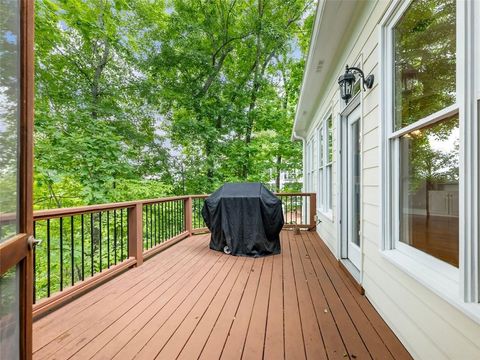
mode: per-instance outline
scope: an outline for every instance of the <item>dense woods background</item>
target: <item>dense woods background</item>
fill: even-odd
[[[314,13],[314,0],[137,0],[133,1],[121,0],[36,0],[36,20],[35,208],[49,208],[156,197],[173,194],[208,193],[226,181],[263,181],[278,185],[280,171],[301,171],[301,144],[289,141]]]

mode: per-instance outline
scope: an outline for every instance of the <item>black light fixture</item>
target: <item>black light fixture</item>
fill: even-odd
[[[373,85],[374,81],[374,75],[369,75],[365,78],[364,74],[362,70],[356,67],[349,67],[347,64],[346,70],[344,74],[340,76],[338,82],[340,86],[341,98],[347,103],[352,96],[353,88],[355,81],[355,73],[359,74],[362,80],[362,86],[365,92],[366,88],[371,89]]]

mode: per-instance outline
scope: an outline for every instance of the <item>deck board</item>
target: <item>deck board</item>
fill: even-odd
[[[131,269],[34,323],[34,359],[200,359],[346,359],[412,359],[407,351],[365,297],[359,294],[349,279],[338,267],[335,259],[315,232],[304,232],[299,236],[290,231],[282,231],[282,255],[263,258],[233,257],[208,249],[208,235],[198,235],[184,240],[153,257],[137,268]]]

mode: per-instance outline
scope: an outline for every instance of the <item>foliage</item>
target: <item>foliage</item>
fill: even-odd
[[[301,146],[289,140],[304,63],[303,58],[312,21],[312,3],[305,0],[212,1],[112,0],[79,1],[39,0],[36,5],[36,68],[35,201],[37,209],[162,196],[168,194],[207,193],[226,181],[270,181],[281,172],[301,167]]]

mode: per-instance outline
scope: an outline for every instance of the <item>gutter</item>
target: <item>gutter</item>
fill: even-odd
[[[293,128],[291,139],[293,141],[297,141],[301,140],[302,142],[302,191],[305,191],[305,182],[306,176],[305,172],[306,166],[306,160],[305,156],[306,152],[306,138],[301,136],[297,135],[296,131]]]

